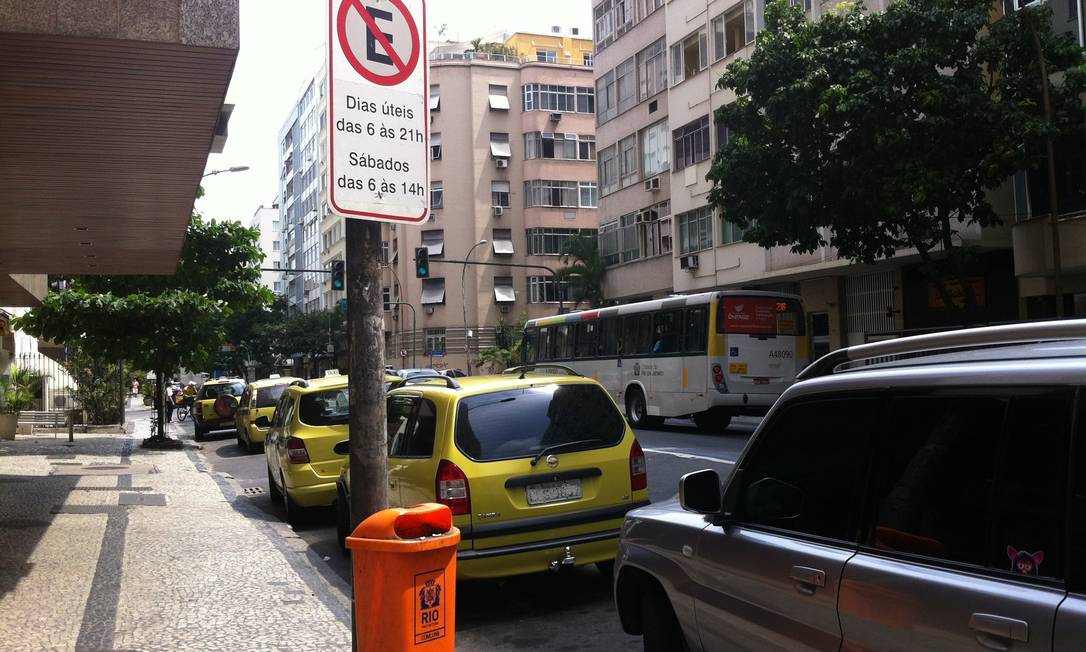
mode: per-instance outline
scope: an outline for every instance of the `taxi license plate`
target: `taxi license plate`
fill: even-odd
[[[526,486],[527,504],[534,505],[578,499],[582,498],[582,487],[580,479],[568,480],[535,484]]]

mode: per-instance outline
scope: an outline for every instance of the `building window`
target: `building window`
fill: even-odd
[[[542,207],[565,208],[595,208],[597,204],[598,193],[596,184],[591,182],[562,181],[554,180],[531,180],[525,182],[525,208]]]
[[[601,50],[613,38],[614,26],[613,4],[612,0],[605,0],[594,8],[595,39],[597,50]]]
[[[513,280],[511,276],[497,276],[494,280],[494,292],[495,302],[500,304],[515,303],[515,291],[513,285]]]
[[[680,42],[673,45],[671,49],[672,63],[672,85],[676,84],[695,75],[708,66],[707,38],[706,31],[702,29],[688,36]]]
[[[709,128],[709,118],[706,116],[689,123],[673,131],[674,172],[689,166],[708,159],[711,151]]]
[[[595,112],[594,90],[592,88],[533,83],[523,85],[523,111],[537,111],[591,113]]]
[[[580,208],[596,208],[598,205],[598,188],[596,182],[579,182],[580,204]]]
[[[555,50],[539,48],[536,52],[536,62],[557,63],[557,51]]]
[[[667,89],[667,64],[665,39],[661,39],[641,51],[637,56],[637,66],[639,73],[639,99],[643,100]]]
[[[442,138],[441,133],[432,133],[430,137],[431,160],[442,160]]]
[[[488,99],[490,110],[502,110],[506,111],[510,109],[507,86],[503,85],[490,84],[488,88]]]
[[[717,121],[716,124],[717,139],[716,146],[716,150],[720,150],[730,141],[731,135],[730,129],[721,121]]]
[[[438,84],[431,84],[429,88],[429,108],[431,112],[436,112],[440,110],[440,89]]]
[[[510,207],[510,181],[491,181],[491,206],[506,208]]]
[[[421,231],[421,244],[429,249],[429,255],[433,257],[442,256],[444,247],[443,234],[443,230],[439,229],[435,230]]]
[[[551,276],[529,276],[527,280],[529,303],[557,303],[559,300],[559,295],[555,281]],[[571,299],[569,288],[565,282],[561,282],[561,292],[563,301],[570,301]]]
[[[550,132],[531,132],[525,134],[525,159],[588,160],[595,160],[595,136]]]
[[[593,53],[589,52],[586,52],[582,54],[583,60],[583,65],[587,67],[593,66]]]
[[[714,59],[717,60],[733,54],[753,41],[756,35],[754,16],[755,16],[754,0],[746,0],[743,4],[712,20]]]
[[[504,228],[502,229],[495,228],[492,233],[493,243],[493,252],[497,255],[514,255],[514,247],[512,239],[512,230]]]
[[[431,183],[430,197],[431,195],[431,209],[443,209],[443,181],[435,181]]]
[[[275,251],[279,251],[280,249],[280,242],[278,241],[273,241],[273,246],[272,250]]]
[[[390,260],[389,256],[390,246],[388,241],[382,241],[380,247],[380,258],[379,262],[383,264],[388,264]]]
[[[528,255],[560,255],[564,253],[565,242],[573,236],[596,237],[597,232],[592,229],[542,228],[531,228],[527,230]]]
[[[421,303],[424,305],[445,304],[445,278],[426,278],[422,280],[422,290]]]
[[[383,310],[386,312],[390,312],[392,308],[391,302],[392,300],[392,291],[390,287],[383,287],[382,292]]]
[[[599,151],[598,159],[598,179],[601,191],[604,195],[609,194],[619,189],[619,178],[618,165],[617,146],[612,146]]]
[[[613,118],[617,115],[617,104],[615,74],[613,70],[606,73],[596,81],[596,96],[598,101],[597,116],[597,120],[599,124],[606,122]]]
[[[745,231],[736,224],[728,220],[721,216],[721,239],[720,244],[725,245],[743,241]]]
[[[631,57],[619,65],[615,70],[617,101],[617,113],[621,114],[636,105],[638,99],[635,57]]]
[[[490,147],[492,157],[496,159],[507,159],[511,158],[511,147],[508,133],[491,132],[490,137]]]
[[[713,246],[712,231],[712,208],[704,207],[678,216],[678,230],[680,249],[680,254],[688,254],[708,249]]]
[[[425,331],[425,339],[426,351],[428,355],[441,354],[445,354],[447,350],[446,345],[446,328],[427,328]]]
[[[623,188],[638,182],[639,178],[639,154],[637,144],[637,134],[632,134],[619,141],[619,161],[621,184]]]
[[[669,167],[670,143],[667,121],[665,120],[644,129],[640,133],[640,139],[643,177],[648,178],[667,171]]]

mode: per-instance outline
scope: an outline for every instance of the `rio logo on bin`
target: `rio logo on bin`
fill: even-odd
[[[445,581],[443,568],[415,575],[415,595],[416,601],[414,633],[416,645],[443,638],[446,632],[445,622]]]

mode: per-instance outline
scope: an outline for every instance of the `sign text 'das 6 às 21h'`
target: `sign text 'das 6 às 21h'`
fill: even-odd
[[[345,217],[403,223],[421,223],[429,217],[428,91],[424,0],[329,0],[330,11],[329,48],[329,136],[330,147],[328,171],[329,204],[333,211]]]

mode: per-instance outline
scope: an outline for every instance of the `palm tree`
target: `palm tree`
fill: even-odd
[[[562,262],[568,266],[558,270],[558,277],[569,284],[573,289],[574,308],[578,308],[583,302],[594,308],[605,304],[602,285],[605,270],[598,249],[598,242],[596,238],[582,235],[577,235],[565,240],[562,251]]]

